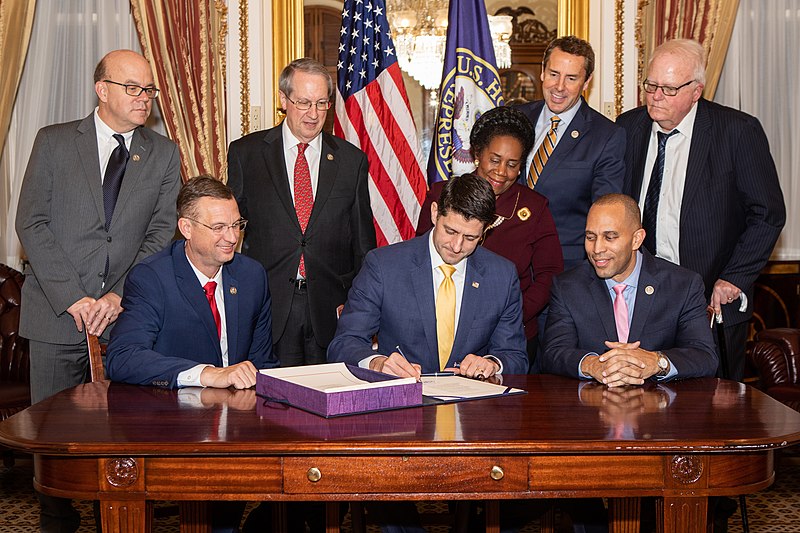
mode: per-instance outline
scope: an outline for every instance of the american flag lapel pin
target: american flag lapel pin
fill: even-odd
[[[473,281],[472,283],[472,287],[478,289],[480,285],[480,283],[476,281]]]
[[[334,155],[329,153],[328,155],[327,153],[327,160],[332,161],[334,160]]]

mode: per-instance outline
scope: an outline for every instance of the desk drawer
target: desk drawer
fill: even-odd
[[[448,456],[329,457],[319,456],[315,457],[293,457],[284,459],[284,490],[287,494],[370,493],[458,493],[524,491],[528,489],[527,459],[522,457]]]

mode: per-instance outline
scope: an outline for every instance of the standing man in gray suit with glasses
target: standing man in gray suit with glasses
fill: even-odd
[[[25,268],[26,280],[22,291],[20,334],[30,340],[31,394],[34,403],[86,380],[88,361],[84,327],[92,334],[105,336],[121,312],[122,289],[127,272],[140,260],[165,247],[174,234],[176,221],[175,202],[180,182],[179,155],[175,143],[144,127],[158,93],[150,66],[144,57],[130,50],[116,50],[103,57],[94,72],[94,87],[99,103],[94,112],[82,120],[45,127],[37,135],[24,178],[15,227],[29,261]],[[67,500],[42,496],[41,531],[74,531],[80,526],[80,517]]]

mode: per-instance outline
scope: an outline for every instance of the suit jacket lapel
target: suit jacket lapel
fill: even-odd
[[[238,343],[239,312],[238,301],[239,282],[233,275],[228,265],[223,265],[223,286],[225,309],[227,339],[228,353],[228,363],[231,365],[242,362],[239,358]],[[248,354],[244,354],[245,359]]]
[[[94,123],[94,115],[91,114],[81,122],[78,127],[78,134],[76,138],[76,146],[84,171],[84,177],[87,183],[87,190],[89,191],[98,214],[99,219],[104,223],[105,221],[104,206],[102,194],[102,178],[100,175],[100,171],[96,129]]]
[[[589,286],[589,291],[596,308],[598,317],[599,317],[605,331],[606,339],[617,341],[618,337],[614,316],[613,305],[608,289],[604,280],[597,277],[589,266],[590,281]]]
[[[557,175],[558,168],[561,162],[566,160],[571,151],[578,143],[583,135],[587,134],[591,128],[591,118],[587,111],[588,104],[581,98],[580,107],[567,128],[561,134],[555,149],[545,165],[541,175],[538,181],[548,180],[551,176]],[[538,146],[533,148],[538,149]]]
[[[266,144],[263,155],[268,177],[286,211],[289,216],[289,220],[293,221],[299,232],[300,228],[291,194],[286,167],[282,134],[281,130],[282,126],[279,125],[267,131],[264,140]]]
[[[642,252],[642,265],[639,278],[633,315],[629,335],[629,341],[635,341],[641,339],[646,324],[647,324],[654,301],[659,289],[659,285],[655,276],[656,272],[655,262],[651,255],[644,249]],[[650,286],[654,289],[649,295],[645,289]]]
[[[704,179],[708,175],[704,171],[708,156],[712,139],[710,133],[711,121],[705,101],[701,98],[698,102],[698,107],[692,132],[692,138],[688,160],[682,202],[681,219],[693,210],[687,208],[698,194]],[[680,226],[684,227],[683,219]]]
[[[221,350],[216,325],[213,318],[209,304],[196,276],[189,263],[185,254],[184,245],[185,241],[181,240],[174,243],[172,253],[174,269],[179,289],[197,315],[215,349],[219,365],[222,366]]]
[[[419,239],[419,245],[412,259],[413,265],[411,275],[413,291],[417,301],[418,311],[422,321],[429,356],[437,358],[434,367],[438,368],[438,344],[436,331],[435,298],[433,287],[433,277],[428,249],[427,232],[425,239]]]
[[[312,210],[309,221],[309,227],[313,226],[314,222],[323,208],[329,196],[338,175],[338,163],[335,158],[335,154],[337,148],[334,140],[329,137],[326,133],[322,133],[322,138],[317,187]]]
[[[128,198],[137,185],[142,176],[142,170],[147,163],[149,156],[152,151],[152,142],[147,134],[141,126],[134,131],[129,152],[129,156],[112,219],[112,224],[114,224],[114,220],[118,220],[127,203]]]
[[[467,258],[466,270],[459,319],[456,329],[456,333],[451,354],[451,361],[454,353],[460,356],[467,353],[465,346],[476,315],[480,308],[480,303],[482,296],[480,287],[484,277],[485,271],[484,265],[473,254]]]
[[[627,170],[631,178],[631,192],[634,199],[638,202],[640,198],[642,185],[644,178],[645,166],[650,137],[650,133],[652,122],[647,113],[646,109],[642,109],[640,119],[636,125],[634,133],[629,138],[636,139],[628,145],[628,149],[632,154],[630,158],[625,158],[633,167]]]

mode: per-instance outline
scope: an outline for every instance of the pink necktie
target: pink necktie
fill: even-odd
[[[215,292],[217,284],[215,281],[208,281],[204,286],[205,294],[210,306],[215,323],[217,328],[218,336],[221,336],[221,317],[216,303],[215,296]]]
[[[298,143],[298,155],[295,163],[294,172],[294,187],[295,207],[299,224],[303,233],[305,233],[310,217],[314,201],[309,168],[307,160],[304,153],[309,144],[306,143]],[[304,255],[301,254],[300,262],[298,269],[301,277],[306,278]]]
[[[627,285],[623,284],[618,284],[613,287],[613,289],[616,294],[613,307],[614,307],[614,315],[619,341],[624,343],[628,342],[629,329],[628,320],[628,308],[624,298],[623,293]]]

